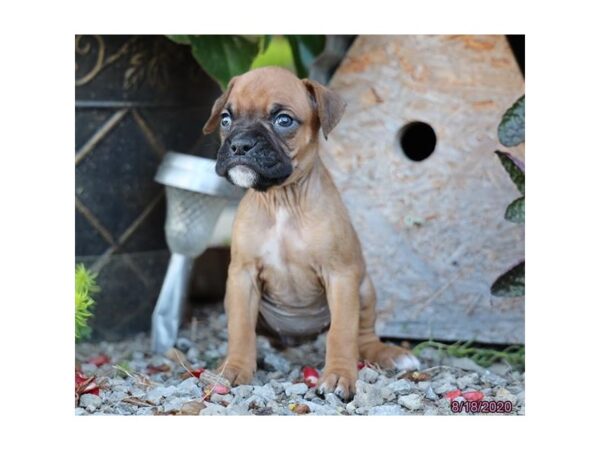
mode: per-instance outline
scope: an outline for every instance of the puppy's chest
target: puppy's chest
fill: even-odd
[[[329,323],[330,317],[325,292],[315,268],[315,262],[318,266],[318,254],[313,247],[316,243],[309,240],[309,233],[303,231],[286,210],[282,209],[277,211],[274,224],[265,233],[264,240],[259,247],[258,256],[260,269],[259,276],[262,286],[262,298],[259,308],[261,315],[269,326],[280,335],[297,336],[320,333]]]
[[[286,297],[283,301],[294,303],[310,301],[321,293],[321,286],[313,264],[315,259],[314,242],[311,242],[310,237],[286,209],[277,209],[274,222],[264,235],[264,239],[258,247],[258,258],[261,269],[260,276],[269,295]]]

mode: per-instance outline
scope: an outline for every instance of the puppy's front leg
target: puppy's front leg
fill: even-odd
[[[321,394],[333,392],[341,398],[347,400],[354,394],[357,375],[358,345],[358,331],[360,306],[359,293],[359,276],[352,271],[344,273],[337,273],[329,276],[326,285],[326,293],[331,316],[331,323],[327,338],[326,359],[324,371],[319,382],[319,390]]]
[[[229,268],[226,288],[225,303],[228,325],[228,352],[227,357],[218,370],[234,385],[249,384],[256,369],[256,325],[260,295],[256,280],[257,275],[256,270],[250,267],[245,267],[232,262]]]

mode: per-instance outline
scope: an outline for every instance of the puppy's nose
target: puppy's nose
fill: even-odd
[[[254,139],[246,137],[238,137],[231,141],[230,147],[233,153],[237,155],[243,155],[252,149],[256,145],[257,141]]]

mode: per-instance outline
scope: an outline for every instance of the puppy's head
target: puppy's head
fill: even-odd
[[[345,104],[337,94],[316,82],[308,80],[301,80],[285,69],[274,67],[265,67],[248,72],[231,80],[226,91],[216,100],[209,118],[203,129],[205,135],[219,128],[222,144],[218,152],[216,168],[217,174],[225,177],[232,183],[242,187],[264,191],[274,186],[282,185],[307,169],[317,150],[318,130],[322,129],[325,139],[343,115]]]

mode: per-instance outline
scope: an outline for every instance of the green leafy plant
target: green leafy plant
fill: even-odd
[[[83,264],[79,264],[76,268],[75,273],[75,334],[76,340],[88,338],[91,333],[91,329],[88,324],[88,321],[93,315],[91,311],[95,303],[91,295],[100,290],[96,283],[96,275],[87,270]]]
[[[253,36],[231,35],[168,35],[167,37],[178,44],[189,45],[193,56],[207,74],[217,81],[223,91],[232,77],[243,73],[253,68],[271,65],[276,65],[289,68],[302,78],[308,76],[309,66],[323,50],[325,43],[325,39],[323,35]]]
[[[505,212],[505,219],[522,225],[525,221],[525,170],[524,163],[510,153],[496,150],[496,154],[504,168],[522,196],[509,204]],[[521,96],[504,114],[498,128],[499,142],[508,147],[516,146],[525,141],[525,96]],[[492,295],[503,297],[510,297],[523,296],[525,292],[525,261],[521,261],[495,280],[491,288]]]
[[[516,369],[523,369],[525,365],[525,349],[523,345],[512,345],[500,350],[488,348],[473,347],[472,342],[458,342],[451,344],[447,344],[430,340],[420,343],[413,348],[413,353],[418,357],[424,348],[433,348],[441,352],[446,355],[459,358],[464,357],[468,357],[482,367],[490,367],[493,363],[504,361]]]

